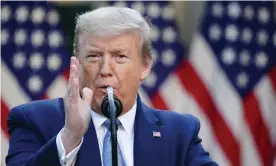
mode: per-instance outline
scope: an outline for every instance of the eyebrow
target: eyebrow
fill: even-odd
[[[121,52],[128,51],[128,49],[124,47],[119,48],[121,47],[118,48],[117,46],[116,48],[112,48],[108,51],[111,52]],[[90,46],[86,48],[88,50],[86,51],[93,52],[100,52],[103,50],[101,48],[97,47]]]

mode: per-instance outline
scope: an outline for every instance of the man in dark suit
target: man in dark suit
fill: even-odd
[[[70,73],[68,92],[64,98],[37,101],[15,107],[10,112],[8,122],[10,136],[10,146],[6,161],[7,165],[30,165],[38,166],[42,165],[53,166],[57,165],[106,166],[110,165],[110,153],[109,130],[104,126],[108,120],[101,113],[102,100],[106,95],[106,87],[112,87],[115,94],[123,104],[123,112],[118,118],[120,125],[118,129],[118,161],[120,166],[148,166],[155,166],[212,165],[218,165],[210,159],[208,154],[201,145],[201,140],[198,136],[200,125],[198,119],[190,115],[181,115],[171,111],[161,111],[147,106],[141,101],[138,91],[140,85],[150,72],[152,61],[149,23],[136,11],[128,8],[105,7],[80,15],[77,19],[74,49],[75,56],[71,58]]]

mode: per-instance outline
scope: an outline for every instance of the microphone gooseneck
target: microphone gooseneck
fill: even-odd
[[[116,119],[122,112],[122,104],[118,98],[114,95],[112,87],[108,87],[107,90],[107,96],[105,96],[102,102],[101,106],[101,110],[104,115],[105,116],[110,119],[110,127],[111,137],[112,155],[112,166],[118,166],[118,162],[117,147],[118,143],[117,138],[117,131],[118,127],[117,126]]]

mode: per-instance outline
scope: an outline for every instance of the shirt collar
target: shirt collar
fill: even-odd
[[[134,122],[136,113],[137,105],[137,99],[136,101],[132,108],[126,113],[121,116],[118,117],[118,118],[122,124],[122,125],[124,129],[127,133],[131,134],[133,130]],[[91,115],[95,128],[97,129],[102,126],[102,124],[108,119],[105,116],[97,113],[92,110],[91,111]]]
[[[95,127],[97,130],[100,126],[101,128],[101,126],[107,119],[105,116],[97,113],[92,110],[91,111],[91,116]]]
[[[128,134],[131,134],[132,133],[135,119],[137,104],[137,102],[135,102],[135,103],[131,109],[126,113],[118,118],[122,124],[123,127]]]

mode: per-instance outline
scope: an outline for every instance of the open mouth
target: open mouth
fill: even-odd
[[[99,88],[105,88],[105,89],[110,86],[106,85],[101,85],[103,86],[99,86]]]

